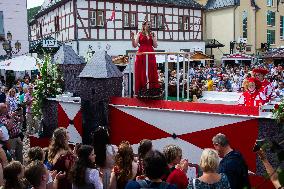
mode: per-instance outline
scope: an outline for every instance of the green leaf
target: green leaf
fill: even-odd
[[[282,170],[281,169],[278,173],[278,179],[282,187],[283,185],[284,187],[284,171]]]

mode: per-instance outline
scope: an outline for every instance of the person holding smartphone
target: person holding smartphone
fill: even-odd
[[[272,183],[276,189],[284,189],[284,186],[281,186],[281,185],[278,179],[278,175],[274,168],[272,166],[267,159],[265,152],[261,148],[255,153],[257,153],[265,168],[267,173],[270,177],[270,179]]]
[[[138,52],[136,56],[135,67],[135,92],[137,95],[139,91],[145,86],[147,82],[146,71],[146,56],[143,52],[154,52],[154,48],[157,48],[158,44],[157,43],[157,38],[154,32],[151,31],[151,22],[150,22],[146,20],[142,23],[142,28],[140,32],[136,35],[132,32],[131,33],[132,46],[135,48],[138,47]],[[158,81],[158,74],[157,69],[156,58],[154,54],[149,54],[148,57],[148,80],[150,84],[149,87],[152,88],[159,88]]]

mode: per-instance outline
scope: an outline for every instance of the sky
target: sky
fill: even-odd
[[[28,9],[31,8],[42,5],[44,1],[45,0],[27,0],[27,7]]]

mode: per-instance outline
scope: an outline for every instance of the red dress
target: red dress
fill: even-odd
[[[240,97],[239,101],[239,105],[250,106],[250,107],[255,106],[257,107],[263,104],[264,104],[265,100],[266,100],[265,95],[261,92],[260,92],[257,90],[256,90],[253,92],[247,91],[243,93]]]
[[[260,91],[264,93],[266,97],[266,99],[264,103],[269,102],[271,98],[273,90],[273,87],[271,83],[266,79],[264,79],[261,83],[261,87]]]
[[[139,90],[145,86],[146,86],[147,81],[146,72],[146,55],[141,55],[137,54],[136,56],[135,67],[135,93],[138,94]],[[148,57],[148,78],[150,83],[157,83],[155,84],[150,84],[149,87],[152,88],[158,87],[157,82],[158,84],[158,76],[157,69],[156,58],[154,54],[149,54]],[[140,32],[139,35],[139,41],[140,47],[139,45],[138,53],[145,52],[154,52],[153,44],[153,40],[151,35],[149,36],[148,37]]]

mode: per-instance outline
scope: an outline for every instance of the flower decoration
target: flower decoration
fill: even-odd
[[[56,64],[52,64],[50,55],[45,55],[44,58],[43,65],[42,63],[39,67],[40,74],[35,82],[35,85],[34,90],[32,96],[33,94],[34,101],[33,99],[32,110],[33,116],[40,118],[42,114],[42,109],[47,98],[52,97],[56,97],[56,95],[62,94],[62,92],[63,80],[61,75],[59,72]]]

